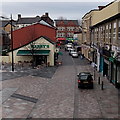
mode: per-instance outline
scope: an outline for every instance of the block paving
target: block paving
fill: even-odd
[[[2,83],[2,87],[1,90],[3,95],[2,108],[2,117],[5,118],[60,118],[93,118],[91,119],[96,118],[96,120],[100,118],[109,118],[116,119],[120,118],[119,111],[119,90],[111,83],[107,80],[107,78],[102,76],[99,72],[95,71],[94,89],[78,89],[77,86],[77,73],[79,72],[86,71],[90,71],[94,76],[94,68],[90,65],[86,59],[80,60],[82,59],[74,59],[69,56],[67,52],[63,52],[63,65],[58,67],[53,73],[53,77],[36,76],[30,75],[18,77],[11,79],[8,78],[7,80],[0,81]],[[35,103],[25,100],[12,97],[10,96],[14,93],[38,99],[37,103]],[[99,86],[98,81],[98,79],[99,75],[104,84],[104,88],[105,89],[101,90],[101,83]],[[69,60],[69,62],[66,61]]]

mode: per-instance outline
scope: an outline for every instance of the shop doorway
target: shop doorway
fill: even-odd
[[[108,78],[108,64],[104,62],[103,71],[103,76],[107,76]]]
[[[47,65],[47,56],[43,55],[39,56],[36,56],[36,67],[38,65],[42,65],[43,64]]]

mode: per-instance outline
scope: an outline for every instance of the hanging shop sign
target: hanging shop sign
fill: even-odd
[[[115,58],[111,57],[109,59],[110,62],[114,62]]]
[[[73,38],[66,38],[66,40],[73,40]]]

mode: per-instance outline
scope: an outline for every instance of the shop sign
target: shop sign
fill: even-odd
[[[66,40],[73,40],[73,38],[66,38]]]
[[[49,48],[49,45],[31,45],[32,48],[37,48],[35,49],[42,48]]]
[[[112,57],[110,57],[109,60],[110,62],[114,62],[115,59]]]

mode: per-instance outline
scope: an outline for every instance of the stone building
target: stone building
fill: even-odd
[[[87,52],[85,56],[88,58],[89,58],[89,53],[91,56],[90,60],[95,63],[95,65],[98,71],[102,73],[103,75],[107,77],[110,82],[112,82],[117,88],[120,84],[120,0],[116,0],[112,2],[105,6],[101,6],[97,11],[93,11],[87,14],[83,17],[83,24],[85,20],[85,17],[87,21],[88,19],[88,24],[86,24],[86,30],[84,34],[83,35],[83,38],[84,48],[86,47],[85,44],[88,43],[89,43],[88,45],[89,49],[92,49],[88,52]],[[86,37],[84,37],[84,35],[85,33],[86,35]],[[87,50],[82,49],[85,51]],[[87,17],[88,16],[90,17]]]
[[[78,22],[78,20],[64,20],[60,19],[62,20],[57,19],[56,21],[55,19],[55,25],[57,29],[57,35],[56,36],[59,40],[59,38],[63,38],[67,39],[68,37],[68,39],[73,38],[74,34],[74,32],[79,32],[80,30]]]

